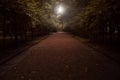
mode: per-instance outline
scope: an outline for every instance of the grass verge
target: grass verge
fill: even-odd
[[[42,41],[48,37],[48,35],[44,36],[43,36],[35,39],[31,41],[29,41],[24,44],[17,49],[11,50],[6,51],[1,53],[2,55],[0,57],[0,65],[1,65],[7,62],[8,61],[21,53],[34,45]]]

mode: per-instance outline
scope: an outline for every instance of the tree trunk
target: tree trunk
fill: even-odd
[[[18,39],[17,28],[16,15],[15,13],[14,15],[14,19],[13,22],[14,20],[13,25],[13,32],[15,43],[15,48],[18,48],[18,43],[19,45]]]

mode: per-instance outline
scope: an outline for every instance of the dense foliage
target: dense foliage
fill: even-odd
[[[81,12],[80,10],[74,18],[73,16],[73,20],[68,22],[65,29],[66,31],[79,35],[90,38],[91,40],[95,40],[103,42],[106,41],[114,42],[115,41],[119,41],[120,39],[120,1],[118,0],[93,0],[88,3],[90,4],[88,4],[81,9]]]
[[[60,24],[64,25],[64,30],[74,34],[86,37],[92,39],[90,40],[95,40],[103,42],[106,41],[119,41],[120,39],[120,1],[118,0],[71,0],[0,0],[0,45],[5,49],[4,47],[9,45],[11,45],[7,43],[15,44],[15,45],[17,48],[21,41],[22,42],[30,40],[36,37],[44,35],[57,30],[61,28],[61,26]],[[66,8],[66,12],[59,18],[57,18],[55,13],[54,10],[55,6],[59,4],[59,3],[63,3],[64,4]]]
[[[0,0],[0,45],[3,44],[3,48],[9,45],[8,43],[11,43],[13,45],[15,44],[17,48],[22,40],[23,43],[23,41],[30,40],[38,36],[41,36],[47,34],[51,32],[56,31],[56,26],[58,22],[58,20],[52,15],[51,6],[52,3],[53,4],[52,0],[51,1],[51,3],[50,2],[46,0]],[[13,43],[10,42],[12,41]]]

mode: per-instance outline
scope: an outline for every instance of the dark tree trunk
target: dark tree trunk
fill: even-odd
[[[6,38],[5,40],[6,36],[5,30],[6,28],[6,15],[2,15],[4,16],[4,21],[2,26],[2,30],[3,42],[2,40],[3,44],[2,43],[3,46],[3,50],[5,50],[6,46]]]
[[[15,12],[14,15],[13,20],[14,18],[13,22],[14,20],[13,25],[13,32],[15,43],[15,48],[18,48],[19,41],[18,40],[17,27],[16,16]]]

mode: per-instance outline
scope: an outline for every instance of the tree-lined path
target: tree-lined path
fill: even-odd
[[[62,32],[58,32],[51,35],[46,39],[39,43],[33,46],[27,50],[22,53],[22,54],[26,56],[21,56],[18,58],[12,60],[14,60],[10,62],[11,64],[7,65],[3,65],[2,67],[7,66],[8,70],[4,71],[0,76],[0,80],[120,80],[120,72],[119,65],[116,63],[112,61],[103,55],[100,54],[100,53],[93,50],[82,43],[75,39],[70,35],[66,33]],[[17,61],[16,62],[12,64],[12,63],[13,62],[15,61]]]

